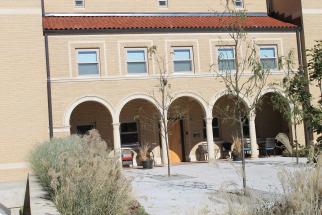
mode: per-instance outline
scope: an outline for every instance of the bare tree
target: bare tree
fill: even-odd
[[[168,176],[171,176],[170,150],[169,143],[169,125],[179,119],[183,117],[185,111],[176,109],[171,111],[171,118],[170,115],[170,105],[173,100],[171,93],[171,85],[169,82],[169,74],[167,70],[165,57],[159,54],[156,45],[149,48],[148,52],[150,56],[154,58],[157,65],[158,71],[158,83],[156,87],[158,90],[157,94],[153,93],[153,96],[160,99],[160,102],[158,104],[160,112],[161,110],[160,117],[160,133],[165,143],[166,151],[166,155],[168,171]]]
[[[229,47],[233,49],[225,49],[225,47],[221,50],[230,50],[230,53],[224,54],[219,54],[218,59],[218,65],[213,65],[211,66],[220,69],[214,69],[217,78],[221,80],[227,90],[227,94],[235,98],[234,106],[228,111],[224,109],[220,110],[224,118],[232,120],[238,124],[239,131],[236,131],[242,143],[242,167],[243,189],[244,193],[246,193],[246,174],[245,155],[244,151],[245,145],[243,130],[243,126],[247,119],[254,113],[259,106],[262,93],[264,88],[268,86],[268,78],[270,74],[270,65],[267,65],[259,59],[257,52],[256,44],[247,37],[247,33],[243,26],[247,17],[246,10],[239,10],[231,9],[231,6],[234,0],[226,0],[226,10],[232,17],[227,25],[228,26],[226,30],[232,42]],[[244,101],[248,99],[248,106],[246,109]]]

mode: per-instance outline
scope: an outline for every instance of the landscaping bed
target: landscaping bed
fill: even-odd
[[[60,213],[64,215],[80,214],[89,215],[105,214],[108,215],[137,215],[146,214],[144,210],[135,200],[132,195],[132,190],[130,182],[124,177],[121,171],[120,162],[115,157],[111,155],[106,143],[102,140],[97,131],[93,130],[89,134],[82,137],[76,136],[72,136],[65,138],[53,139],[36,147],[32,152],[30,156],[30,163],[34,172],[38,177],[42,185],[46,190]]]

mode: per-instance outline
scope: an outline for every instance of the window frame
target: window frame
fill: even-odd
[[[85,0],[74,0],[74,7],[77,8],[85,8]],[[78,1],[82,1],[82,5],[77,5],[76,2]]]
[[[81,136],[86,135],[87,132],[93,129],[96,129],[96,122],[91,122],[93,123],[85,123],[77,124],[75,125],[76,133],[76,134]],[[84,126],[88,127],[92,127],[92,128],[83,134],[82,135],[79,131],[79,127],[86,127]]]
[[[219,117],[213,117],[212,122],[212,123],[213,139],[216,140],[220,139],[221,137],[221,125]],[[205,141],[207,138],[207,127],[206,123],[207,123],[205,119],[203,119],[203,137]],[[218,122],[218,126],[213,126],[213,123],[216,118]],[[218,136],[214,136],[215,132],[214,134],[214,129],[218,129]]]
[[[264,59],[275,59],[275,68],[269,70],[272,71],[277,71],[278,69],[278,46],[276,45],[260,45],[259,48],[259,59],[262,66],[261,60]],[[275,58],[266,57],[262,58],[261,55],[261,49],[263,48],[273,48],[274,50]]]
[[[236,72],[236,66],[237,68],[236,61],[236,50],[234,46],[230,46],[228,45],[226,46],[218,46],[216,47],[217,59],[218,67],[217,68],[219,72],[224,72],[227,70],[220,70],[220,61],[223,61],[221,60],[227,61],[234,60],[234,66],[235,68],[231,70],[228,71],[232,72]],[[233,50],[233,52],[234,58],[226,59],[222,59],[220,60],[220,56],[219,51],[221,49],[228,49],[228,48]]]
[[[147,76],[149,72],[148,72],[149,70],[148,65],[148,61],[147,48],[143,48],[127,47],[125,49],[125,63],[126,71],[128,76]],[[142,63],[144,62],[145,64],[145,72],[143,73],[129,73],[128,63]],[[128,51],[143,51],[144,53],[144,55],[145,61],[128,61]]]
[[[246,138],[249,138],[250,136],[250,128],[249,119],[247,118],[246,117],[245,122],[244,120],[242,127],[243,125],[243,130],[242,128],[243,132],[243,136]]]
[[[124,147],[135,148],[140,146],[140,135],[139,122],[137,121],[127,121],[120,123],[120,133],[121,147]],[[129,144],[123,144],[122,141],[122,135],[126,135],[127,134],[137,134],[137,143]],[[122,124],[132,124],[132,123],[134,124],[135,122],[136,126],[136,132],[122,132]]]
[[[81,48],[77,48],[76,50],[76,54],[77,70],[77,76],[80,77],[95,77],[100,76],[101,72],[100,65],[100,53],[99,49],[91,49]],[[86,52],[87,51],[91,52],[94,51],[96,52],[96,62],[87,62],[85,63],[79,62],[79,57],[78,59],[79,52],[83,52],[82,51]],[[79,69],[79,65],[82,64],[97,64],[97,69],[98,73],[96,74],[89,74],[81,75]]]
[[[234,4],[235,8],[239,9],[243,9],[244,7],[244,0],[234,0]],[[239,2],[242,4],[239,6],[235,3]]]
[[[174,46],[172,47],[173,59],[173,64],[172,62],[173,68],[173,74],[177,74],[175,75],[182,74],[193,74],[194,72],[194,62],[193,47],[182,46]],[[191,71],[183,71],[179,72],[175,71],[175,62],[187,62],[189,61],[191,65]],[[190,59],[188,60],[175,60],[175,51],[178,50],[189,50],[190,54]]]
[[[158,7],[164,8],[168,8],[168,0],[158,0]],[[160,2],[165,2],[165,5],[160,5]]]

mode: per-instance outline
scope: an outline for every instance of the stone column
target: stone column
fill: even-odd
[[[113,123],[113,129],[114,145],[114,151],[115,157],[119,159],[121,162],[121,146],[120,129],[120,124],[118,121],[117,123]]]
[[[206,125],[207,139],[208,149],[208,153],[209,161],[214,160],[215,158],[214,146],[213,133],[213,129],[212,125],[213,117],[208,117],[204,120],[206,120]]]
[[[256,115],[254,114],[250,114],[249,121],[249,130],[250,134],[251,148],[251,157],[254,158],[258,158],[259,154],[257,141],[256,128],[255,121]]]

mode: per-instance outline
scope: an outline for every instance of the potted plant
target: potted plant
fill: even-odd
[[[140,159],[142,163],[143,169],[152,169],[153,167],[153,160],[152,160],[150,155],[151,151],[151,147],[147,144],[144,144],[139,147],[139,153]]]
[[[242,159],[242,143],[240,139],[241,138],[233,138],[232,154],[233,161],[241,161]]]

